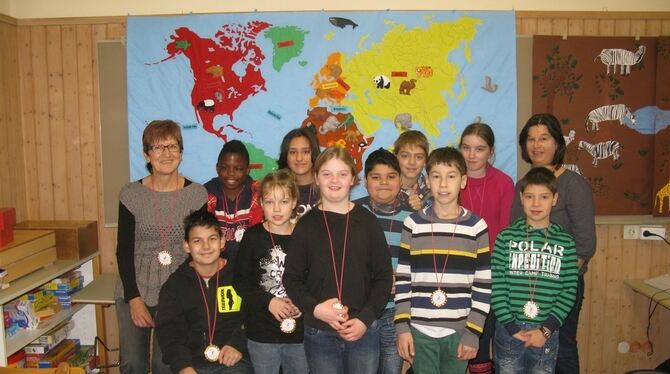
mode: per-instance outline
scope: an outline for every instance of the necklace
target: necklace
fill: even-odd
[[[291,316],[283,319],[280,323],[280,329],[283,333],[288,334],[292,333],[296,330],[297,324],[296,319]],[[268,222],[267,229],[272,245],[272,249],[273,251],[277,249],[277,245],[276,245],[274,240],[273,235],[270,229],[270,225]],[[280,282],[282,289],[284,288],[283,283],[280,278]]]
[[[442,281],[448,260],[449,256],[449,248],[453,242],[460,217],[460,207],[459,207],[456,219],[450,240],[446,248],[446,255],[439,278],[438,277],[437,268],[436,253],[435,255],[436,247],[434,238],[433,221],[431,221],[431,237],[433,249],[432,250],[435,278],[436,276],[437,289],[431,293],[430,300],[435,307],[440,308],[447,304],[447,293],[441,289]]]
[[[164,266],[168,266],[172,264],[172,256],[170,253],[168,233],[168,221],[165,214],[160,214],[159,200],[158,193],[155,188],[154,181],[152,177],[151,182],[152,199],[154,210],[154,216],[156,221],[160,223],[160,227],[159,231],[160,237],[160,250],[157,255],[158,260],[160,265]],[[168,193],[173,193],[171,203],[169,214],[173,214],[175,210],[179,187],[179,177],[177,174],[177,182],[174,191],[165,191]]]
[[[540,307],[534,302],[535,291],[537,287],[537,282],[539,274],[539,268],[535,275],[535,279],[531,282],[531,278],[529,274],[528,278],[529,300],[524,305],[523,309],[523,313],[527,318],[532,319],[536,318],[539,314]],[[529,226],[526,226],[526,244],[529,249],[532,247],[531,243],[529,239]],[[544,231],[545,237],[545,243],[547,242],[548,234],[548,228]]]
[[[338,298],[338,301],[331,306],[336,309],[344,309],[344,305],[342,303],[342,290],[344,274],[346,254],[347,247],[348,231],[350,208],[347,212],[346,217],[345,231],[343,245],[340,274],[338,278],[334,249],[333,241],[324,209],[322,209],[322,214],[325,226],[326,226],[329,242],[334,275]]]
[[[208,334],[208,339],[209,344],[204,351],[204,355],[207,360],[211,362],[215,362],[218,360],[220,353],[220,348],[213,343],[214,334],[217,320],[216,303],[214,313],[213,322],[211,322],[210,315],[210,310],[204,288],[202,284],[204,282],[204,278],[199,274],[195,268],[193,268],[197,276],[199,285],[205,306],[206,316],[207,320]],[[219,284],[219,278],[220,270],[216,272],[216,285],[215,292],[218,292]]]

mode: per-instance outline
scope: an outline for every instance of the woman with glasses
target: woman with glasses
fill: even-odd
[[[184,236],[183,219],[193,211],[206,208],[207,193],[204,187],[179,175],[178,167],[182,159],[183,141],[179,125],[172,120],[154,120],[145,128],[142,139],[144,156],[149,175],[124,186],[119,195],[119,211],[116,255],[121,282],[116,285],[116,309],[119,328],[121,373],[170,373],[169,367],[163,363],[159,346],[156,342],[150,344],[159,291],[170,274],[186,260],[187,254],[181,249]]]

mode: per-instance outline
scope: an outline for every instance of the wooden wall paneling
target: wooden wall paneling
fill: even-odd
[[[51,142],[51,151],[50,164],[52,171],[53,184],[54,214],[54,219],[67,219],[69,215],[68,203],[67,168],[65,137],[65,127],[63,101],[63,71],[61,37],[61,26],[46,26],[46,52],[48,81],[49,123]]]
[[[77,56],[77,35],[75,25],[63,25],[61,33],[62,37],[63,91],[65,131],[67,179],[68,206],[69,218],[76,220],[84,220],[83,194],[82,161],[80,142],[80,136],[78,75],[77,64],[72,63],[72,56]]]
[[[608,229],[607,225],[598,225],[596,228],[596,234],[598,239],[596,253],[589,265],[588,273],[589,277],[587,286],[590,289],[589,298],[584,300],[584,303],[589,303],[590,311],[590,315],[588,320],[583,320],[580,315],[581,326],[584,331],[577,334],[588,334],[589,346],[579,343],[580,355],[580,362],[584,367],[585,372],[591,372],[592,368],[603,368],[603,363],[602,346],[604,333],[607,328],[611,327],[609,321],[605,321],[602,317],[604,314],[604,297],[608,291],[607,272],[608,242]],[[589,328],[584,329],[585,325]]]
[[[552,22],[552,29],[551,34],[554,35],[568,36],[570,35],[568,31],[568,19],[564,18],[559,18],[561,19],[554,19]]]
[[[622,311],[621,300],[623,291],[625,286],[621,280],[621,270],[623,266],[623,251],[622,230],[617,225],[602,225],[607,229],[603,233],[607,237],[607,247],[601,247],[607,253],[600,253],[605,255],[605,260],[607,267],[607,290],[602,295],[604,302],[602,303],[603,313],[598,317],[605,321],[622,321]],[[621,357],[616,354],[620,333],[618,324],[604,329],[599,347],[603,357],[603,367],[605,367],[605,363],[614,367],[619,367]]]
[[[599,35],[600,24],[599,19],[585,19],[584,22],[584,26],[583,35],[586,36],[595,36]]]
[[[533,35],[537,34],[537,18],[523,18],[517,21],[517,34],[522,35]]]
[[[126,27],[125,23],[112,23],[107,26],[107,36],[108,40],[124,40],[126,37]]]
[[[537,29],[536,34],[539,35],[552,35],[553,23],[553,19],[551,18],[538,18],[537,23]]]
[[[35,114],[35,127],[37,162],[37,178],[39,198],[38,214],[37,218],[47,220],[54,219],[54,205],[53,182],[51,163],[51,138],[49,122],[49,113],[46,46],[46,32],[44,26],[33,26],[31,30],[31,53],[33,74],[32,78],[33,90],[33,99]]]
[[[647,21],[645,20],[639,20],[635,19],[637,20],[631,20],[630,25],[630,35],[637,37],[643,37],[647,36],[646,31],[646,25]]]
[[[94,91],[93,62],[93,46],[92,27],[88,25],[77,25],[76,29],[77,37],[77,58],[79,94],[79,114],[81,142],[82,176],[84,219],[98,220],[97,207],[98,201],[97,190],[96,149],[98,141],[95,137],[95,130],[94,105],[98,94]]]
[[[29,27],[19,27],[18,35],[19,72],[20,90],[21,122],[24,168],[24,181],[26,200],[26,213],[23,218],[28,219],[36,219],[39,214],[39,188],[37,180],[37,148],[35,126],[35,116],[32,59],[32,53],[31,32]]]
[[[631,29],[631,21],[626,19],[621,19],[623,20],[615,20],[614,23],[614,36],[632,36]]]
[[[661,33],[658,35],[669,36],[670,34],[670,20],[666,19],[661,22]]]
[[[18,218],[22,219],[26,214],[26,202],[25,189],[23,188],[25,176],[24,171],[23,150],[21,138],[20,87],[18,45],[18,29],[15,23],[10,20],[1,19],[0,24],[0,47],[3,51],[0,55],[0,91],[4,94],[0,98],[0,135],[6,139],[11,139],[0,151],[0,167],[3,177],[0,181],[0,207],[14,207]]]
[[[614,36],[615,34],[615,20],[613,19],[601,19],[599,22],[599,30],[598,35],[601,36]]]
[[[585,21],[582,19],[569,19],[568,22],[568,35],[571,36],[579,36],[584,35],[584,27]]]
[[[647,20],[646,23],[646,35],[649,36],[660,36],[661,34],[661,28],[662,24],[661,20],[654,19],[652,20]]]

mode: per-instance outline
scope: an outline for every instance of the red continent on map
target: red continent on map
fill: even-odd
[[[261,91],[266,91],[265,80],[259,68],[265,57],[255,40],[257,35],[272,25],[261,21],[252,21],[244,25],[225,25],[215,35],[214,39],[202,38],[186,27],[176,29],[174,34],[169,37],[173,40],[165,47],[169,55],[164,61],[174,58],[181,54],[185,55],[189,60],[194,80],[191,101],[197,117],[207,132],[217,135],[225,142],[227,138],[222,125],[219,129],[214,129],[214,118],[218,115],[228,115],[232,123],[234,113],[247,98]]]

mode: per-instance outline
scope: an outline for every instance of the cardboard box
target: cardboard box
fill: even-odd
[[[14,229],[22,229],[53,230],[56,235],[56,241],[57,255],[58,259],[80,259],[85,257],[98,251],[98,240],[97,221],[65,220],[29,220],[17,224]]]

